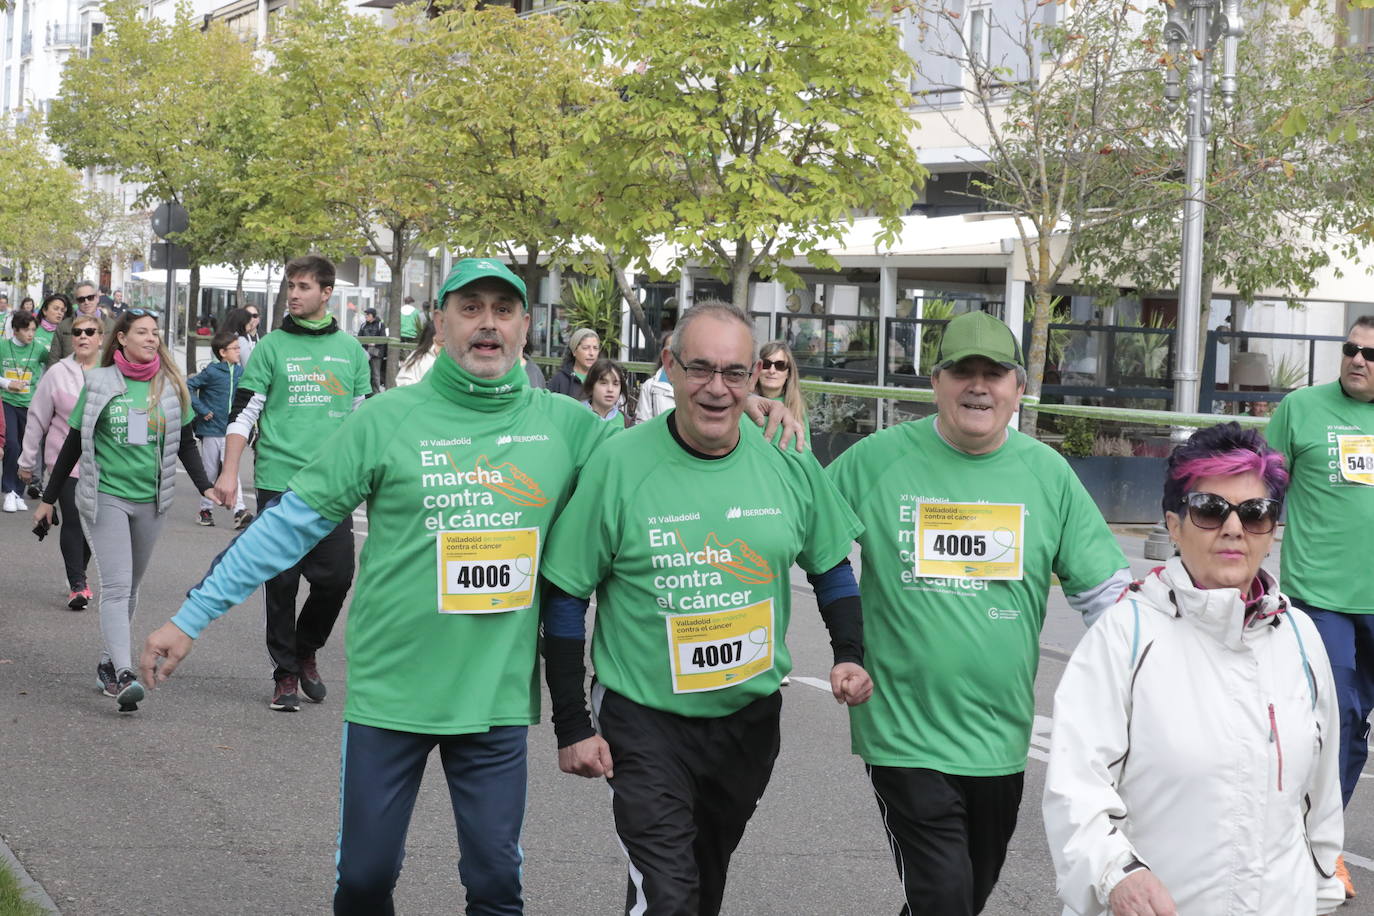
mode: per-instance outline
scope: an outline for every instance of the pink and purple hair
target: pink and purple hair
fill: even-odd
[[[1271,497],[1283,502],[1289,481],[1282,454],[1270,447],[1258,431],[1242,429],[1237,423],[1229,422],[1197,431],[1185,442],[1174,449],[1169,458],[1162,503],[1165,512],[1181,513],[1185,496],[1199,479],[1210,477],[1224,477],[1252,473],[1258,474],[1267,486]]]

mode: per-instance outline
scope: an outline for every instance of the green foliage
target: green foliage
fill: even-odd
[[[587,111],[567,163],[575,192],[564,217],[591,220],[588,232],[607,248],[646,260],[657,243],[678,245],[678,259],[701,262],[732,287],[734,300],[743,306],[751,273],[797,283],[785,262],[803,257],[822,270],[838,266],[824,250],[861,212],[882,218],[880,243],[893,238],[923,176],[908,136],[910,99],[905,87],[912,66],[889,19],[864,0],[746,0],[705,4],[690,0],[627,0],[585,5],[579,18],[581,35],[597,62],[610,61],[618,71],[611,84],[615,92]]]
[[[5,863],[0,863],[0,913],[4,916],[46,916],[46,910],[24,894],[19,886],[17,878]]]
[[[623,311],[621,296],[612,284],[600,279],[592,279],[582,282],[570,281],[566,288],[565,313],[571,329],[586,327],[593,329],[600,339],[603,354],[616,359],[622,346],[621,335]]]
[[[1065,435],[1060,448],[1061,454],[1067,457],[1088,457],[1094,455],[1098,421],[1088,418],[1061,418],[1059,424]]]
[[[88,228],[86,214],[80,204],[86,198],[79,177],[71,168],[50,160],[41,128],[2,119],[0,123],[0,174],[5,175],[5,193],[0,195],[0,257],[13,263],[24,281],[31,271],[44,269],[52,261],[81,246],[81,233]]]
[[[920,363],[921,371],[929,375],[937,360],[939,344],[943,335],[944,325],[922,325],[920,352]],[[955,304],[954,300],[942,299],[927,299],[922,304],[921,318],[933,320],[947,320],[955,316]]]
[[[1145,379],[1159,379],[1164,376],[1167,364],[1170,339],[1169,335],[1141,331],[1120,334],[1117,338],[1115,354],[1121,376]],[[1165,319],[1160,313],[1156,313],[1141,327],[1156,330],[1174,328],[1174,321]]]

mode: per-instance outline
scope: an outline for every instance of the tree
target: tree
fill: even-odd
[[[374,20],[348,13],[341,0],[310,0],[293,9],[281,24],[272,72],[278,83],[280,115],[269,132],[266,155],[253,164],[243,190],[256,205],[250,224],[277,242],[303,236],[311,239],[317,251],[337,255],[360,253],[382,259],[391,269],[391,315],[400,313],[406,265],[417,249],[441,241],[444,214],[439,195],[440,184],[448,179],[437,167],[449,127],[421,102],[434,84],[447,78],[446,67],[421,66],[435,57],[432,47],[437,35],[421,6],[397,6],[394,25],[382,27]]]
[[[977,12],[982,21],[965,26],[959,0],[928,0],[916,12],[915,27],[925,51],[919,86],[931,100],[961,100],[963,107],[939,107],[940,116],[975,151],[971,157],[985,173],[974,185],[992,209],[1006,211],[1013,218],[1027,275],[1032,307],[1026,394],[1040,396],[1056,288],[1086,238],[1139,215],[1131,207],[1120,205],[1121,183],[1137,181],[1119,151],[1136,148],[1143,113],[1122,102],[1122,92],[1155,72],[1154,56],[1140,37],[1141,14],[1120,0],[1085,0],[1064,6],[1031,0],[1012,0]],[[1022,429],[1034,432],[1037,412],[1028,409],[1022,413]]]
[[[1334,255],[1352,257],[1374,221],[1374,179],[1367,167],[1372,128],[1366,59],[1333,46],[1334,23],[1312,9],[1300,20],[1290,19],[1285,9],[1259,7],[1247,20],[1238,59],[1238,90],[1233,107],[1213,103],[1206,176],[1201,326],[1205,328],[1214,282],[1234,290],[1243,303],[1265,294],[1297,299],[1312,290],[1316,271],[1331,264]],[[1162,105],[1162,70],[1137,85],[1125,104],[1154,113],[1151,132],[1128,157],[1140,180],[1120,182],[1119,205],[1139,214],[1135,220],[1112,223],[1079,244],[1078,255],[1085,282],[1099,288],[1127,286],[1147,291],[1175,290],[1180,269],[1181,239],[1177,222],[1185,189],[1181,173],[1184,117]],[[1142,31],[1145,36],[1160,35],[1157,14]],[[1163,64],[1184,67],[1164,56]]]
[[[77,249],[85,214],[79,205],[83,197],[80,178],[71,168],[51,160],[41,127],[0,119],[0,174],[6,174],[5,194],[0,195],[0,257],[12,263],[21,284],[30,283],[32,273],[45,267],[50,257]]]
[[[894,238],[924,176],[907,135],[912,126],[906,82],[912,68],[889,18],[893,5],[854,0],[747,0],[705,4],[690,0],[625,0],[585,5],[578,21],[581,38],[592,54],[617,66],[613,94],[585,113],[573,157],[574,211],[595,217],[589,232],[611,252],[647,261],[652,245],[660,240],[680,246],[679,268],[697,260],[731,285],[734,303],[746,309],[751,274],[799,283],[788,262],[803,258],[821,269],[839,266],[824,250],[860,214],[880,217],[883,241]]]
[[[203,30],[186,5],[178,8],[171,22],[147,16],[138,0],[114,0],[105,7],[107,22],[89,57],[72,58],[64,68],[61,93],[52,105],[47,133],[72,167],[108,169],[123,181],[143,186],[137,201],[141,207],[166,199],[186,205],[193,230],[176,240],[187,246],[192,261],[191,310],[198,296],[198,265],[217,259],[220,253],[207,226],[218,211],[234,208],[233,175],[221,170],[229,140],[246,136],[229,128],[242,112],[261,105],[255,57],[220,23]]]

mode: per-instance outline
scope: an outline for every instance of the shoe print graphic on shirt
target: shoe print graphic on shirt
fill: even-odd
[[[749,546],[743,539],[737,538],[724,545],[721,544],[716,534],[712,531],[706,538],[705,551],[711,558],[710,565],[733,576],[741,582],[752,584],[765,584],[773,580],[774,576],[766,560]],[[730,557],[729,561],[720,558],[719,554],[725,554]]]
[[[503,495],[518,505],[533,507],[539,507],[547,504],[549,500],[537,482],[518,468],[514,463],[508,462],[492,466],[487,455],[482,455],[477,458],[474,472],[479,483],[487,488]],[[450,454],[449,461],[456,467]]]

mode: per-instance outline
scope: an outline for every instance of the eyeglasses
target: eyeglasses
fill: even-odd
[[[1250,534],[1263,535],[1271,533],[1277,524],[1281,508],[1281,501],[1270,498],[1257,498],[1246,500],[1237,505],[1216,494],[1200,492],[1186,494],[1185,501],[1189,518],[1196,527],[1205,530],[1214,530],[1222,527],[1231,513],[1235,511],[1244,530]]]
[[[1342,347],[1342,352],[1345,357],[1353,357],[1358,353],[1368,362],[1374,363],[1374,347],[1361,347],[1352,342],[1347,341]]]
[[[76,297],[76,302],[87,302],[96,300],[98,298],[98,294],[93,294],[85,296],[80,296]]]
[[[72,333],[74,337],[89,336],[93,337],[100,333],[100,329],[93,327],[82,327],[80,328],[73,328]]]
[[[738,389],[745,386],[751,374],[749,369],[741,368],[734,368],[718,369],[697,363],[688,364],[684,362],[680,353],[670,351],[690,381],[700,384],[709,383],[714,375],[719,374],[727,387]]]
[[[790,367],[790,363],[786,360],[776,360],[760,359],[761,367],[766,370],[771,368],[783,372],[789,371]]]

